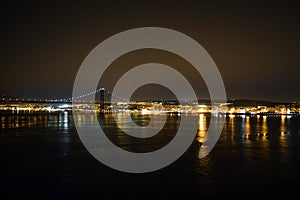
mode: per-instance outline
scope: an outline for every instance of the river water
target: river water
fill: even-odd
[[[292,197],[299,194],[298,185],[300,181],[300,117],[258,117],[228,116],[221,135],[215,147],[205,158],[199,159],[198,154],[200,147],[199,143],[204,141],[210,119],[210,115],[199,115],[197,136],[191,146],[180,158],[170,165],[158,171],[141,174],[133,174],[121,172],[110,168],[97,161],[85,148],[80,140],[74,125],[72,114],[65,112],[50,113],[44,112],[0,113],[0,178],[1,196],[11,199],[18,198],[53,199],[151,199],[193,198],[202,199],[220,198],[224,199]],[[136,152],[148,152],[158,149],[169,143],[174,136],[179,125],[180,116],[176,114],[168,116],[165,126],[159,134],[149,139],[137,140],[128,136],[116,127],[111,114],[96,115],[107,136],[111,141],[125,150]],[[135,115],[131,117],[140,125],[146,125],[150,121],[149,116]],[[84,115],[81,120],[91,120]]]

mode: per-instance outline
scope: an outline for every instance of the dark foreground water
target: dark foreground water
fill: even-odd
[[[30,198],[41,199],[173,199],[188,199],[192,198],[203,199],[234,199],[251,198],[256,199],[282,197],[288,198],[300,195],[299,185],[300,181],[300,118],[274,117],[228,117],[221,136],[215,147],[208,156],[202,159],[196,158],[200,147],[198,141],[203,141],[210,118],[207,114],[199,116],[199,129],[198,136],[185,154],[179,159],[165,168],[154,172],[142,174],[130,174],[114,170],[102,164],[91,156],[84,147],[79,138],[75,129],[71,114],[62,112],[60,113],[25,113],[13,114],[1,113],[0,140],[0,199]],[[178,115],[170,116],[161,134],[151,140],[132,140],[114,126],[114,122],[110,115],[102,115],[98,118],[108,136],[115,143],[125,149],[138,152],[158,149],[172,139],[178,124]],[[143,116],[133,116],[138,124],[146,126],[148,118]],[[84,117],[80,120],[90,120]]]

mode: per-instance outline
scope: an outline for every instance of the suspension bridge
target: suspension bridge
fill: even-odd
[[[227,104],[218,104],[211,106],[209,101],[204,104],[200,105],[194,101],[186,101],[183,106],[178,104],[180,103],[173,101],[166,101],[163,106],[161,105],[162,101],[156,102],[158,101],[153,102],[149,101],[141,102],[135,102],[124,98],[102,87],[96,89],[77,96],[68,97],[64,98],[44,99],[29,99],[19,98],[3,99],[0,102],[0,110],[9,110],[18,111],[23,110],[46,111],[66,111],[74,109],[79,110],[91,110],[104,112],[136,110],[147,111],[157,110],[157,108],[161,108],[161,111],[168,112],[198,112],[203,113],[215,111],[215,112],[220,113],[220,112],[224,113],[226,109]],[[88,97],[93,97],[94,95],[95,99],[87,98]],[[114,102],[110,101],[115,98]],[[169,104],[167,102],[173,102]]]
[[[54,102],[63,103],[82,102],[86,97],[94,95],[98,95],[103,92],[104,93],[112,97],[112,96],[119,100],[123,102],[130,102],[130,100],[126,99],[123,98],[104,88],[98,88],[98,89],[73,97],[57,98],[53,98],[51,99],[47,98],[41,99],[43,98],[33,98],[15,97],[2,97],[0,100],[0,101],[5,102],[47,102],[56,103]],[[90,103],[96,103],[94,102],[96,101],[92,102]]]

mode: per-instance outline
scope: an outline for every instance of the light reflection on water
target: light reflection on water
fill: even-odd
[[[27,180],[31,180],[31,177],[44,162],[46,172],[57,179],[52,181],[56,184],[58,178],[65,181],[58,184],[60,193],[72,194],[80,188],[87,188],[91,186],[83,184],[89,181],[95,177],[93,184],[98,185],[90,192],[95,192],[104,187],[102,194],[112,188],[125,188],[122,192],[132,191],[128,183],[128,176],[132,182],[143,183],[135,185],[140,191],[144,191],[143,184],[156,185],[167,190],[166,194],[181,189],[179,186],[186,185],[184,189],[188,192],[198,193],[205,197],[222,197],[225,193],[229,198],[232,194],[243,196],[245,192],[249,194],[271,194],[278,193],[283,186],[286,191],[296,191],[297,180],[300,176],[300,118],[274,117],[252,117],[228,116],[221,135],[215,147],[208,156],[202,159],[198,159],[199,143],[204,142],[210,120],[210,115],[202,114],[198,116],[198,131],[195,135],[195,141],[187,152],[177,161],[169,167],[155,173],[145,175],[146,179],[129,175],[116,176],[116,171],[111,171],[105,166],[99,167],[99,163],[92,159],[81,143],[75,129],[72,114],[67,112],[49,113],[21,113],[15,114],[1,114],[0,143],[0,154],[2,162],[0,173],[1,177],[7,174],[17,173],[16,177],[12,182],[21,181],[17,178],[28,174]],[[169,115],[166,123],[161,133],[155,136],[151,140],[145,139],[137,140],[118,130],[111,114],[95,115],[78,115],[79,125],[83,122],[98,118],[101,125],[105,130],[107,135],[115,144],[128,151],[145,152],[164,146],[167,142],[171,141],[180,123],[180,116],[174,113]],[[148,125],[150,118],[146,115],[142,116],[137,115],[133,116],[139,126]],[[46,179],[42,171],[36,179],[42,182]],[[75,189],[65,190],[66,185],[76,185]],[[53,171],[53,165],[59,169],[63,167],[62,173]],[[24,164],[29,166],[25,174],[23,168]],[[111,175],[120,182],[112,181]],[[73,170],[78,168],[77,175]],[[3,184],[4,189],[10,189]],[[104,178],[106,185],[102,184]],[[101,179],[101,184],[96,181]],[[125,116],[119,115],[120,119]]]
[[[208,129],[207,122],[207,116],[203,115],[205,114],[201,114],[199,115],[198,126],[198,131],[197,135],[198,139],[197,137],[198,142],[202,143],[206,140],[205,139],[207,132],[207,127]]]
[[[232,144],[242,139],[242,142],[248,145],[253,145],[253,141],[260,141],[266,143],[272,137],[278,136],[281,145],[285,146],[289,144],[287,139],[290,134],[295,134],[299,133],[299,118],[287,118],[286,116],[276,117],[257,116],[253,117],[243,117],[230,115],[227,119],[220,141],[230,141]],[[40,113],[25,113],[11,114],[2,114],[1,118],[1,129],[5,130],[8,129],[26,129],[31,128],[35,129],[52,128],[63,130],[74,129],[72,114],[67,112],[47,113],[46,112]],[[104,129],[115,128],[117,127],[111,114],[104,114],[99,117],[94,114],[89,115],[83,114],[78,116],[78,124],[80,125],[85,121],[90,121],[97,117],[99,118],[100,123]],[[198,120],[198,124],[197,141],[203,143],[205,139],[210,120],[210,115],[200,114]],[[168,116],[168,121],[173,123],[167,123],[168,126],[164,127],[165,130],[177,129],[180,122],[180,116],[171,114]],[[151,120],[150,116],[144,115],[139,115],[133,114],[132,118],[139,126],[147,126]],[[124,113],[115,116],[121,119],[121,123],[130,126],[130,123],[126,121],[122,121]]]
[[[260,148],[267,151],[263,151],[261,156],[266,157],[271,156],[270,148],[276,147],[280,152],[285,153],[291,144],[291,135],[299,134],[299,118],[287,118],[286,116],[276,117],[256,116],[252,117],[238,116],[230,115],[227,119],[221,136],[218,143],[223,144],[223,143],[232,148],[236,146],[240,146],[242,151],[246,151],[250,157],[257,154],[252,152],[257,148]],[[72,114],[67,112],[47,113],[29,113],[23,112],[25,113],[11,114],[2,114],[1,118],[1,127],[3,134],[3,130],[15,129],[18,130],[29,129],[33,130],[52,129],[56,129],[64,132],[68,131],[73,132],[75,128],[73,123]],[[93,114],[88,115],[84,114],[78,116],[78,121],[79,127],[83,122],[92,120],[97,116],[101,125],[106,131],[107,135],[112,137],[109,139],[113,140],[114,135],[117,136],[116,144],[128,145],[129,146],[138,145],[138,141],[126,138],[126,134],[118,129],[111,114],[104,114],[100,116]],[[154,140],[146,142],[148,146],[152,144],[151,142],[166,144],[166,141],[170,141],[176,132],[180,121],[180,116],[178,115],[170,114],[162,131],[165,134],[161,134]],[[196,140],[200,143],[204,143],[210,120],[210,115],[200,114],[198,120],[198,131],[196,135]],[[147,126],[151,120],[149,116],[145,115],[139,115],[135,114],[131,116],[139,126]],[[130,127],[130,123],[126,121],[122,122],[123,114],[116,115],[123,124],[121,125]],[[134,142],[134,144],[129,143]]]
[[[43,112],[44,113],[24,112],[20,112],[17,114],[5,114],[1,116],[1,128],[4,129],[28,128],[50,128],[67,129],[71,126],[72,116],[66,112],[53,113],[49,113]]]

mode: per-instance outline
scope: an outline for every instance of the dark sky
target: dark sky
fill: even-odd
[[[228,98],[242,98],[261,99],[279,101],[300,101],[300,58],[299,54],[300,42],[300,6],[292,1],[198,1],[197,3],[186,1],[179,3],[171,1],[99,1],[95,2],[83,1],[67,1],[63,3],[59,1],[28,2],[7,2],[0,5],[1,41],[1,53],[0,94],[4,95],[28,98],[58,98],[70,96],[77,71],[87,54],[102,41],[115,34],[125,30],[140,27],[152,26],[170,28],[186,34],[198,41],[209,53],[217,65],[222,75],[226,88]],[[145,53],[145,60],[163,60],[157,53],[150,52],[151,59]],[[202,92],[202,85],[197,93],[200,97],[207,98],[207,92]],[[135,62],[132,56],[132,60],[125,65]],[[141,56],[136,59],[141,61]]]

